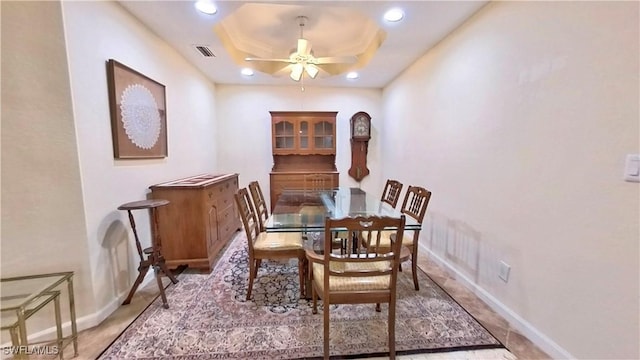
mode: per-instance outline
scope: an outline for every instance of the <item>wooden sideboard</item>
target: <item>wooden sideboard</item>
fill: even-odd
[[[304,181],[305,175],[316,174],[330,174],[332,181],[330,187],[339,187],[339,174],[335,166],[336,144],[336,120],[337,112],[313,111],[271,111],[272,134],[272,152],[274,164],[270,176],[270,202],[272,211],[279,196],[284,189],[305,189]]]
[[[162,253],[169,268],[175,268],[184,265],[210,272],[219,252],[241,227],[239,217],[234,204],[234,195],[238,188],[238,174],[217,175],[203,174],[150,186],[153,199],[165,199],[171,201],[168,205],[157,209],[159,225],[159,231],[162,244]]]

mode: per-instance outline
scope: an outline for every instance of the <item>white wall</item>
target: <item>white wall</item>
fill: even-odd
[[[74,285],[78,309],[85,313],[94,311],[94,304],[84,218],[81,179],[73,117],[67,58],[65,52],[62,12],[59,2],[5,2],[1,2],[2,14],[2,96],[2,161],[2,205],[1,276],[7,277],[66,271],[75,271]],[[53,311],[47,314],[43,311],[29,320],[30,333],[52,325]],[[64,319],[68,319],[68,306],[63,306]],[[6,341],[8,332],[2,331],[2,341]],[[68,303],[64,292],[63,304]]]
[[[2,276],[69,270],[75,271],[76,308],[81,328],[95,325],[121,304],[137,274],[138,258],[126,213],[115,209],[123,203],[147,198],[149,185],[199,173],[216,171],[216,165],[215,86],[174,51],[115,2],[2,2],[2,49],[4,53],[2,71],[2,211]],[[166,86],[168,158],[153,160],[114,160],[113,155],[107,85],[106,62],[112,57]],[[150,244],[150,226],[147,212],[135,212],[138,231],[144,247]]]
[[[380,144],[382,120],[382,91],[374,89],[320,88],[306,83],[304,93],[298,85],[276,87],[270,86],[254,86],[222,85],[218,84],[216,89],[217,113],[219,132],[218,164],[221,171],[240,173],[240,186],[247,186],[250,181],[258,180],[267,195],[269,187],[269,174],[273,165],[273,158],[271,154],[271,120],[269,111],[338,111],[337,120],[336,166],[340,174],[340,184],[346,186],[360,186],[355,180],[348,176],[347,172],[351,165],[350,135],[349,120],[357,111],[364,111],[372,116],[372,138],[369,144],[368,162],[371,173],[359,183],[362,188],[381,192],[380,178],[387,175],[382,173],[380,164],[381,152]]]
[[[215,87],[171,48],[146,28],[115,2],[72,2],[63,2],[64,16],[79,154],[85,204],[86,228],[96,308],[108,310],[118,305],[137,275],[138,258],[126,213],[116,209],[123,203],[144,199],[148,196],[148,186],[165,181],[216,170]],[[112,151],[111,128],[107,89],[106,62],[110,57],[165,85],[166,97],[168,144],[168,158],[153,160],[114,160]],[[145,210],[134,213],[140,238],[144,248],[150,244],[149,216]]]
[[[639,185],[622,181],[625,154],[639,153],[639,3],[631,2],[493,2],[408,69],[384,91],[383,167],[407,183],[421,184],[433,191],[426,225],[419,241],[432,252],[433,261],[444,261],[529,336],[553,356],[608,359],[639,358],[639,330]],[[512,266],[508,284],[498,279],[498,264],[502,260]]]

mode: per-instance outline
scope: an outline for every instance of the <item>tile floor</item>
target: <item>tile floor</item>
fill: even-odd
[[[500,316],[493,311],[483,302],[453,278],[443,269],[425,260],[419,262],[419,266],[428,273],[430,277],[442,287],[472,315],[479,321],[498,339],[506,346],[510,353],[501,349],[465,351],[431,354],[426,354],[399,356],[398,359],[409,360],[427,359],[432,360],[459,359],[505,359],[509,360],[520,359],[550,359],[550,357],[538,348],[525,337],[516,331]],[[146,307],[158,294],[156,282],[151,282],[146,286],[138,290],[129,305],[120,307],[104,321],[96,327],[82,331],[79,335],[79,355],[76,359],[96,359],[100,354]],[[71,358],[73,349],[69,345],[65,350],[65,358]],[[407,264],[404,265],[405,271],[409,270]],[[164,278],[165,284],[169,283],[168,279]]]

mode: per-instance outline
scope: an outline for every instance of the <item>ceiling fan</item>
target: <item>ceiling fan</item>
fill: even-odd
[[[312,51],[311,43],[303,37],[303,30],[308,18],[305,16],[297,16],[300,29],[300,37],[297,41],[297,46],[295,51],[287,58],[256,58],[248,57],[244,59],[247,61],[264,61],[289,63],[291,66],[290,78],[298,82],[302,77],[305,71],[311,78],[315,78],[321,69],[317,65],[344,63],[354,63],[357,59],[353,56],[325,57],[315,57]]]

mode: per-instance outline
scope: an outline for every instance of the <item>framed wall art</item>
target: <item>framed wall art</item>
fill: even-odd
[[[114,156],[118,159],[163,158],[167,156],[167,136],[165,86],[130,68],[110,58],[107,64],[107,70]]]

